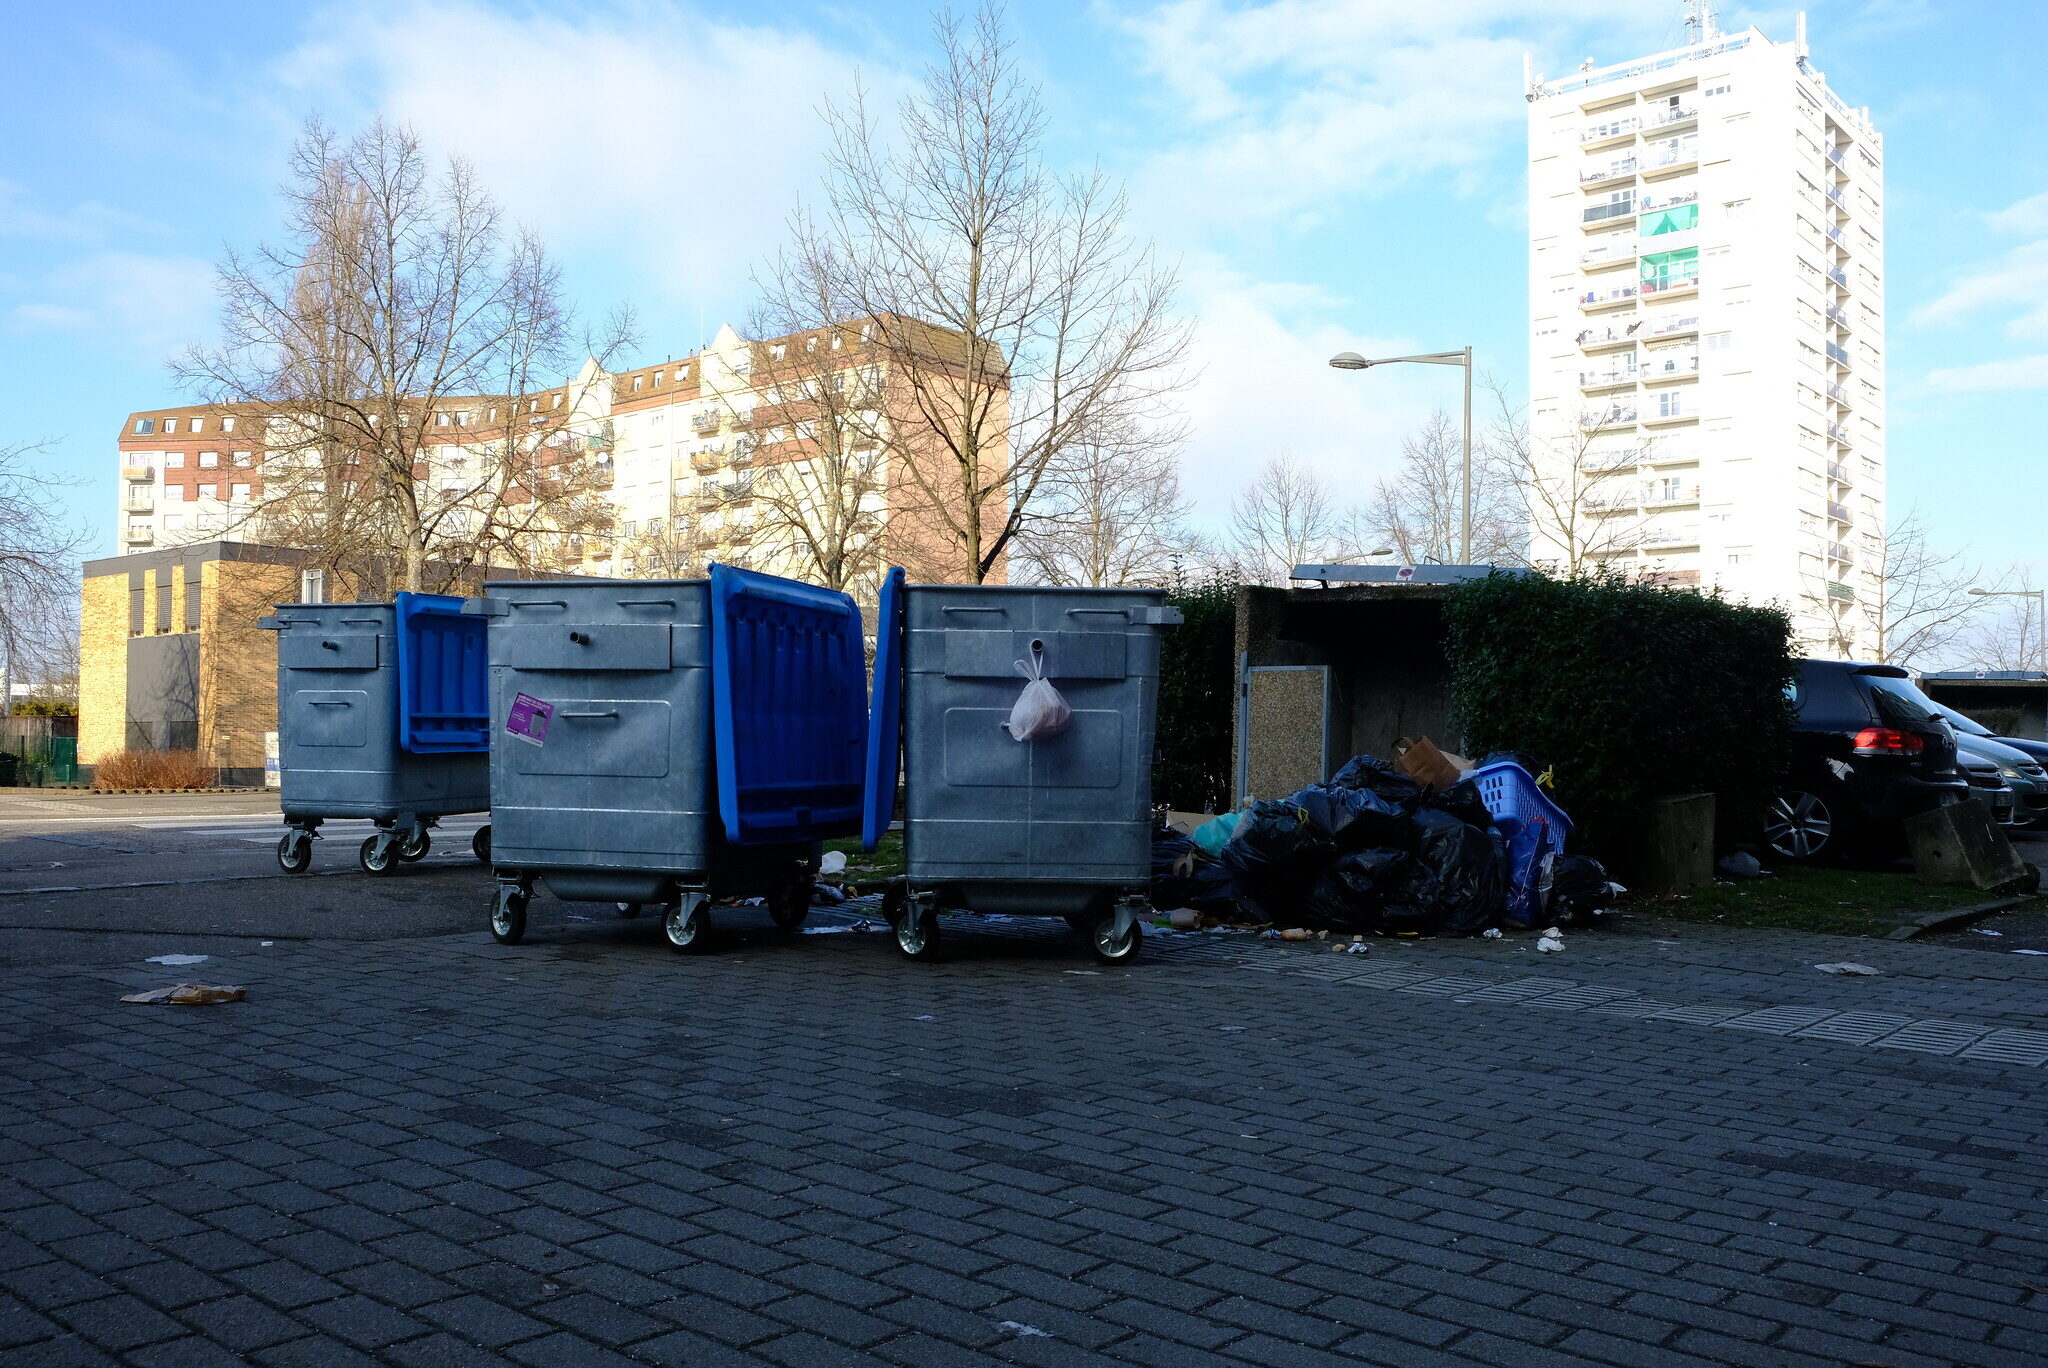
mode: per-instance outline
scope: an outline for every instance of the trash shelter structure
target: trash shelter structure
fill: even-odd
[[[689,953],[704,950],[713,898],[761,896],[779,926],[793,930],[807,917],[822,840],[859,830],[866,735],[864,657],[859,610],[847,595],[763,574],[714,565],[708,580],[494,582],[468,608],[489,622],[495,891],[490,926],[501,944],[523,939],[530,895],[537,881],[563,901],[616,903],[629,914],[658,905],[670,947]]]
[[[428,854],[431,829],[440,817],[489,809],[488,726],[483,621],[463,613],[463,598],[401,591],[392,603],[284,604],[258,625],[278,632],[279,797],[287,828],[276,851],[285,872],[305,872],[321,821],[340,818],[370,819],[379,829],[362,843],[357,856],[364,871],[382,875]],[[490,828],[485,826],[472,845],[479,858],[488,858]]]
[[[1161,590],[907,584],[899,568],[889,573],[880,595],[870,736],[865,840],[871,850],[893,817],[900,757],[904,803],[905,877],[889,891],[885,909],[902,952],[914,959],[932,958],[939,949],[938,909],[1064,917],[1108,961],[1128,960],[1138,952],[1150,870],[1151,786],[1161,629],[1181,620]]]

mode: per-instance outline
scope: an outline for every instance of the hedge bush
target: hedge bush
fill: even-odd
[[[1218,583],[1180,588],[1167,601],[1183,613],[1183,624],[1163,630],[1153,793],[1154,802],[1178,811],[1221,812],[1231,807],[1230,767],[1234,718],[1234,680],[1235,592],[1229,584]]]
[[[1786,763],[1795,713],[1786,691],[1796,672],[1786,614],[1776,609],[1739,605],[1715,594],[1599,576],[1570,579],[1498,574],[1457,587],[1447,605],[1453,718],[1471,756],[1511,749],[1554,771],[1555,798],[1576,823],[1575,847],[1606,858],[1626,856],[1647,798],[1706,790],[1716,793],[1722,842],[1753,836]]]

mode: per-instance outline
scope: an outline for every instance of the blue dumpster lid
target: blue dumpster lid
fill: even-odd
[[[859,608],[848,595],[753,571],[715,564],[710,572],[714,755],[718,806],[727,839],[736,844],[774,844],[853,834],[859,828],[864,727],[863,655]]]
[[[868,721],[863,828],[863,849],[873,851],[894,817],[900,760],[905,571],[898,566],[887,573],[878,598],[873,692]]]
[[[414,753],[485,752],[489,747],[488,661],[485,618],[463,614],[463,597],[402,591],[395,596],[398,686],[398,741],[403,748]]]

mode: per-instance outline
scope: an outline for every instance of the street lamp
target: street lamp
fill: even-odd
[[[2048,589],[1992,590],[1972,587],[1967,591],[1970,595],[1986,597],[2011,596],[2036,599],[2040,602],[2042,618],[2042,638],[2037,644],[2037,653],[2044,658],[2044,665],[2048,665]]]
[[[1469,564],[1472,559],[1471,515],[1472,467],[1472,348],[1468,346],[1459,351],[1370,359],[1353,352],[1343,352],[1331,358],[1328,363],[1331,367],[1344,370],[1364,370],[1377,365],[1408,363],[1463,366],[1464,370],[1460,537],[1461,541],[1460,561]]]

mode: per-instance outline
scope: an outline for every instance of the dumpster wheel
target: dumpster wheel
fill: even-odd
[[[938,913],[935,901],[931,894],[912,894],[905,899],[892,923],[898,949],[907,957],[914,960],[929,961],[938,958],[940,953],[940,937]]]
[[[299,827],[286,831],[280,838],[277,847],[277,858],[280,868],[288,874],[302,874],[310,867],[312,836],[310,832]]]
[[[787,932],[796,931],[804,925],[812,909],[813,879],[807,865],[797,879],[770,899],[769,909],[772,920],[778,930]]]
[[[398,843],[397,852],[399,860],[410,863],[422,860],[431,850],[431,838],[426,827],[419,827]]]
[[[491,863],[491,825],[487,823],[478,828],[473,834],[471,844],[472,855],[480,862],[487,865]]]
[[[387,875],[393,872],[401,861],[399,840],[395,833],[380,832],[365,839],[359,848],[358,857],[360,867],[366,872],[376,875]]]
[[[496,890],[490,920],[491,933],[498,944],[516,945],[523,939],[526,928],[526,912],[529,896],[527,890],[513,884],[500,884]]]
[[[1142,945],[1142,929],[1138,915],[1138,906],[1126,899],[1094,923],[1088,933],[1089,945],[1097,959],[1105,963],[1129,963],[1137,958]]]
[[[663,921],[664,936],[671,949],[682,954],[699,954],[708,949],[710,922],[709,899],[703,892],[685,890],[678,893],[674,902],[666,909]]]

